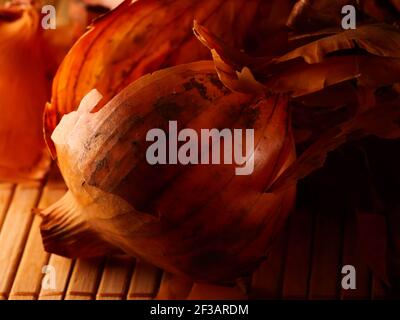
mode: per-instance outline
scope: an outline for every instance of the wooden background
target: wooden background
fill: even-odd
[[[21,184],[0,184],[0,299],[151,299],[155,298],[168,299],[178,298],[199,299],[233,299],[246,298],[240,289],[201,284],[190,287],[169,275],[154,267],[131,258],[122,256],[75,261],[44,252],[39,231],[40,217],[31,214],[31,207],[46,207],[62,196],[66,189],[62,181],[54,174],[46,181]],[[320,195],[312,208],[298,208],[292,215],[286,229],[269,254],[267,259],[253,275],[249,297],[255,299],[385,299],[385,290],[382,284],[367,268],[360,256],[354,231],[355,227],[354,215],[348,214],[338,200],[327,208],[323,204],[329,200]],[[341,267],[346,264],[355,265],[357,272],[357,289],[344,291],[341,287]],[[41,285],[43,277],[42,268],[46,265],[54,266],[56,273],[56,290],[44,290]]]

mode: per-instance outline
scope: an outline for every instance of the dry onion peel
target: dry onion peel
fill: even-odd
[[[251,26],[259,8],[264,2],[260,0],[210,0],[198,1],[176,0],[140,0],[134,1],[126,0],[121,5],[95,21],[86,34],[74,45],[60,67],[53,83],[51,104],[45,107],[45,126],[46,140],[54,157],[54,149],[50,136],[63,115],[76,109],[84,95],[93,88],[97,88],[105,97],[98,108],[106,103],[130,83],[144,75],[162,68],[211,58],[209,51],[197,41],[191,30],[194,18],[236,48],[243,48],[249,34],[257,34],[258,30],[253,30]]]
[[[387,139],[394,139],[400,136],[398,99],[379,99],[375,95],[375,89],[396,84],[400,81],[399,60],[400,33],[392,27],[381,24],[360,27],[356,30],[347,31],[315,41],[294,50],[278,58],[252,59],[244,54],[236,51],[206,28],[194,22],[194,31],[199,40],[211,50],[219,77],[224,84],[234,91],[252,93],[263,91],[270,94],[285,93],[293,98],[297,98],[320,92],[320,97],[327,98],[326,93],[330,87],[341,85],[340,89],[344,89],[347,81],[357,79],[357,86],[345,90],[358,98],[357,113],[352,117],[326,130],[274,184],[270,190],[274,192],[293,186],[299,180],[323,165],[328,152],[334,150],[347,141],[372,134]],[[357,46],[370,54],[351,53]],[[332,55],[330,54],[349,50],[347,55]],[[256,79],[248,66],[252,68],[260,80]],[[338,103],[346,100],[339,98]]]
[[[331,86],[355,79],[360,86],[376,87],[391,85],[399,81],[400,53],[400,33],[395,29],[387,25],[379,24],[362,26],[354,30],[346,31],[314,41],[279,57],[274,58],[270,57],[253,59],[235,50],[205,27],[195,22],[194,31],[199,40],[211,50],[220,78],[226,86],[235,91],[246,92],[259,91],[262,84],[265,92],[285,93],[289,94],[294,98],[303,96],[323,90]],[[242,73],[247,68],[253,76],[252,87],[242,84]],[[370,54],[352,53],[355,48],[361,48]],[[342,53],[335,57],[334,53]],[[349,54],[342,54],[347,50]]]

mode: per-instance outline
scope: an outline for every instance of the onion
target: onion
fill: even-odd
[[[172,273],[200,281],[219,281],[232,280],[248,274],[262,261],[268,248],[282,227],[295,199],[295,186],[286,188],[284,192],[268,193],[269,187],[296,158],[286,96],[277,95],[266,98],[231,92],[219,80],[212,62],[204,61],[165,69],[143,77],[131,84],[98,111],[96,107],[102,96],[95,90],[84,97],[78,110],[64,116],[52,135],[59,166],[69,189],[68,193],[59,201],[47,209],[38,211],[43,218],[41,229],[44,245],[47,251],[69,257],[91,257],[119,250],[148,261]],[[255,161],[252,175],[235,175],[235,164],[185,165],[149,165],[145,156],[150,143],[146,141],[147,132],[153,128],[161,128],[167,131],[169,121],[177,121],[179,129],[190,128],[199,132],[202,128],[254,129],[254,153],[247,155]]]
[[[123,2],[125,0],[84,0],[85,3],[89,5],[98,6],[102,6],[111,9],[115,8]]]
[[[0,7],[0,153],[0,181],[18,182],[28,180],[42,179],[47,171],[50,163],[50,157],[47,151],[43,137],[43,108],[50,97],[51,79],[66,53],[73,43],[82,33],[86,25],[86,20],[80,18],[86,16],[86,12],[75,3],[69,3],[63,2],[63,6],[56,9],[61,18],[57,20],[58,24],[55,30],[44,30],[41,25],[42,14],[41,9],[44,4],[42,1],[14,1]]]
[[[0,122],[0,180],[7,180],[16,181],[41,178],[44,174],[49,163],[49,157],[45,149],[42,130],[42,116],[43,108],[48,97],[50,84],[46,77],[44,63],[41,56],[41,52],[39,32],[39,16],[35,8],[29,5],[15,6],[7,8],[0,8]]]

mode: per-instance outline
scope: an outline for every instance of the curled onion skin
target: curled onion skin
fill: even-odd
[[[219,81],[212,62],[204,61],[166,69],[141,78],[126,88],[99,111],[93,111],[102,97],[94,90],[84,98],[78,110],[63,117],[52,137],[55,144],[59,166],[69,189],[65,197],[51,207],[39,212],[43,219],[41,230],[46,251],[70,257],[90,257],[118,250],[144,259],[170,272],[200,281],[219,281],[232,280],[248,274],[261,262],[273,240],[282,227],[295,199],[295,186],[278,193],[268,193],[268,188],[295,159],[295,152],[286,97],[280,96],[261,98],[229,91]],[[177,120],[178,129],[191,128],[197,131],[204,128],[254,129],[254,171],[250,176],[235,176],[235,165],[148,165],[145,156],[147,146],[146,133],[153,128],[167,128],[170,120]]]

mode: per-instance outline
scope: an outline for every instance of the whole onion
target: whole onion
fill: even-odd
[[[91,91],[82,101],[78,110],[64,116],[52,135],[59,165],[69,189],[68,193],[59,201],[48,209],[39,212],[43,218],[41,230],[46,251],[70,257],[88,257],[119,251],[142,258],[170,272],[196,280],[213,281],[232,280],[250,273],[262,260],[292,207],[295,199],[295,186],[276,193],[268,193],[269,187],[296,158],[286,96],[257,97],[229,91],[219,80],[213,62],[203,61],[170,68],[143,77],[131,84],[98,111],[94,111],[102,98],[97,91]],[[180,164],[150,165],[146,159],[146,151],[151,143],[145,140],[147,133],[155,127],[168,131],[169,121],[177,121],[178,129],[191,128],[199,134],[201,129],[254,129],[254,152],[248,155],[254,162],[254,169],[251,175],[235,175],[236,164],[184,165]]]
[[[46,151],[42,133],[42,116],[43,108],[49,94],[50,83],[46,77],[41,45],[39,27],[40,23],[38,11],[31,5],[17,5],[8,7],[0,6],[0,136],[0,181],[17,181],[35,179],[43,177],[50,161],[49,157]]]

